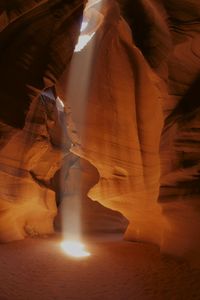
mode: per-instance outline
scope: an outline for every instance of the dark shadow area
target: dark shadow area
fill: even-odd
[[[164,131],[170,127],[176,122],[179,121],[188,121],[197,113],[200,108],[200,100],[199,102],[200,96],[200,75],[199,75],[188,90],[171,114],[166,118],[165,122]]]
[[[0,32],[0,96],[1,102],[0,119],[5,123],[17,128],[22,128],[25,123],[25,118],[31,102],[33,98],[39,96],[41,91],[48,86],[53,86],[56,81],[62,73],[69,62],[71,58],[79,29],[80,20],[82,15],[83,7],[83,3],[73,3],[69,5],[62,0],[58,1],[49,1],[27,12],[23,11],[23,18],[17,18],[7,25],[4,30]],[[5,11],[8,16],[13,5],[3,4],[0,9]],[[63,39],[64,34],[69,38]]]

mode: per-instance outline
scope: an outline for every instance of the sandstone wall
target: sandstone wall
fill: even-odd
[[[199,106],[200,38],[200,6],[197,0],[174,1],[156,0],[142,1],[120,1],[121,13],[115,1],[103,1],[102,13],[104,17],[104,22],[89,45],[79,53],[72,57],[74,46],[76,42],[83,6],[82,1],[74,1],[70,6],[61,1],[13,1],[14,5],[1,4],[0,28],[1,54],[0,95],[2,108],[0,112],[1,122],[1,168],[2,176],[9,176],[9,183],[18,169],[23,171],[17,177],[17,185],[22,186],[22,198],[26,197],[26,187],[30,184],[37,195],[44,192],[53,193],[46,189],[52,187],[48,175],[48,166],[41,171],[35,164],[34,172],[30,173],[30,166],[35,159],[35,151],[40,154],[36,158],[37,162],[41,159],[46,145],[51,154],[47,160],[59,162],[53,172],[57,172],[64,163],[61,149],[56,149],[56,129],[47,130],[45,140],[41,132],[30,136],[26,140],[27,128],[25,118],[30,103],[34,104],[37,97],[45,87],[55,85],[57,93],[63,100],[66,106],[71,105],[73,121],[80,139],[75,140],[70,151],[75,155],[83,158],[86,163],[80,170],[86,180],[82,187],[86,198],[86,191],[90,190],[88,196],[109,208],[122,212],[130,223],[125,236],[129,240],[141,240],[157,243],[165,251],[179,255],[198,256],[200,249],[198,238],[200,230],[199,199]],[[11,205],[16,209],[15,203],[10,204],[9,199],[16,197],[15,193],[2,201],[2,237],[6,231],[4,216],[4,204]],[[74,64],[77,67],[74,75],[73,92],[69,91],[69,84]],[[23,167],[19,167],[21,150],[13,150],[14,144],[23,149]],[[1,194],[5,196],[10,187],[10,183],[1,186]],[[47,127],[53,122],[45,120],[42,125]],[[73,180],[72,169],[67,180]],[[20,216],[22,210],[19,204],[17,208]],[[4,158],[10,153],[9,162]],[[73,137],[73,129],[69,127],[69,131]],[[115,214],[117,220],[122,220],[120,216]],[[21,179],[24,175],[23,185]]]

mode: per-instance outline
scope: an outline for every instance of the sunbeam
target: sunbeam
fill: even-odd
[[[70,70],[68,75],[67,92],[64,102],[73,107],[76,114],[72,117],[76,118],[77,130],[82,137],[84,129],[80,126],[84,121],[86,111],[86,107],[89,85],[90,87],[91,73],[91,66],[95,48],[95,35],[97,31],[101,26],[104,20],[104,16],[101,12],[102,5],[102,1],[88,1],[84,11],[82,23],[80,27],[80,35],[74,50],[74,54],[71,61]],[[76,181],[74,191],[70,194],[66,194],[62,200],[62,216],[63,242],[61,243],[61,247],[69,256],[81,257],[90,256],[89,252],[85,250],[85,246],[81,241],[81,206],[82,202],[81,189],[82,180],[80,166],[77,164],[73,165],[75,175],[74,180]],[[76,151],[81,151],[81,145],[75,146],[73,142],[70,151],[80,156]],[[79,83],[79,87],[77,89],[77,83]],[[77,98],[79,104],[77,106]]]

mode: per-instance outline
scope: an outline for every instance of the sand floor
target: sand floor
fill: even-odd
[[[90,257],[82,259],[73,259],[65,255],[60,248],[60,239],[58,237],[47,239],[31,239],[0,245],[0,300],[64,300],[94,300],[92,299],[105,300],[115,299],[124,300],[157,300],[181,300],[200,299],[200,269],[196,269],[189,266],[186,262],[167,256],[161,256],[157,247],[148,244],[124,242],[118,239],[95,238],[87,240],[87,244],[92,254]]]

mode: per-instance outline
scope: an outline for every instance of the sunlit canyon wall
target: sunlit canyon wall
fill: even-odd
[[[17,1],[18,7],[9,7],[4,4],[1,8],[1,81],[1,159],[0,237],[2,241],[22,238],[27,235],[52,232],[56,207],[54,191],[64,188],[66,181],[60,183],[59,177],[64,164],[69,190],[73,185],[73,178],[76,168],[71,168],[78,160],[82,178],[82,188],[86,203],[83,207],[89,208],[92,204],[86,195],[107,207],[122,213],[130,222],[125,234],[126,239],[152,242],[158,244],[163,251],[181,255],[198,256],[200,246],[198,237],[200,232],[199,175],[199,101],[200,41],[199,32],[200,4],[196,1],[142,1],[127,1],[120,1],[120,10],[116,1],[103,1],[102,13],[104,17],[103,23],[92,40],[76,57],[80,68],[73,101],[66,96],[70,72],[70,63],[77,38],[83,7],[82,1],[72,1],[71,7],[59,1]],[[106,210],[94,201],[95,208],[90,213],[85,209],[84,218],[88,220],[87,228],[92,227],[100,209],[104,222],[104,227],[125,228],[126,221],[118,213]],[[55,102],[43,101],[38,98],[44,88],[55,85],[55,91],[65,103],[66,110],[71,112],[63,115],[56,108]],[[91,62],[87,79],[88,89],[83,112],[79,87],[84,80],[86,72],[84,66],[89,58]],[[101,230],[101,217],[96,226]],[[63,133],[64,124],[70,128]],[[59,228],[59,216],[56,223]],[[109,216],[113,221],[109,222]]]

